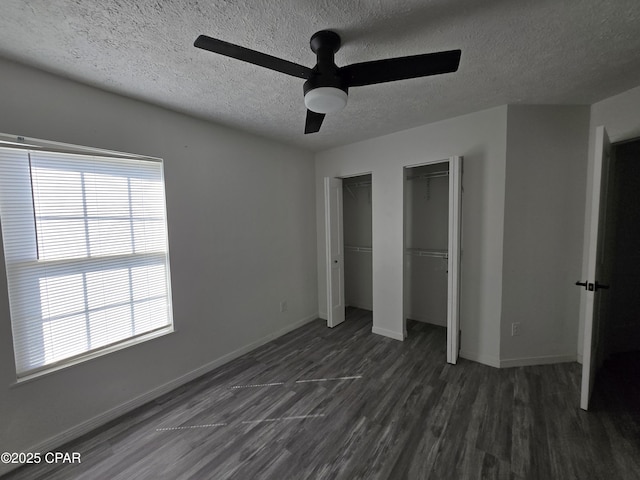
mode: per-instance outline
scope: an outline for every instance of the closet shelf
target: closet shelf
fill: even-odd
[[[425,174],[421,174],[417,175],[407,176],[407,180],[424,179],[436,178],[441,177],[448,177],[450,172],[446,171],[440,171],[438,172],[433,172]]]
[[[345,251],[357,252],[364,253],[371,253],[372,251],[372,247],[356,246],[345,246]]]
[[[448,251],[439,249],[427,249],[411,248],[407,248],[405,252],[408,255],[426,257],[435,257],[439,258],[448,259]]]
[[[366,182],[362,182],[347,184],[343,184],[343,189],[348,191],[352,198],[356,201],[357,197],[352,190],[352,188],[371,187],[371,181],[364,181]],[[371,194],[370,190],[369,189],[369,198]],[[370,202],[370,197],[369,200]]]
[[[365,182],[351,183],[343,183],[343,187],[346,188],[350,188],[348,187],[354,188],[365,187],[369,187],[373,184],[372,183],[371,181],[363,181]]]

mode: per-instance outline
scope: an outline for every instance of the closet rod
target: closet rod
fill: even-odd
[[[425,179],[443,177],[448,177],[450,172],[446,171],[441,171],[439,172],[435,172],[424,174],[409,176],[407,176],[407,180],[421,179]]]
[[[409,255],[427,257],[434,257],[446,259],[448,258],[448,252],[445,250],[435,250],[412,248],[406,249],[406,254]]]
[[[370,181],[368,182],[360,182],[356,183],[346,184],[343,183],[343,190],[344,190],[348,191],[351,196],[354,200],[357,200],[357,196],[354,193],[351,188],[354,187],[354,188],[365,187],[371,187],[371,183]],[[368,191],[369,197],[369,202],[371,202],[371,190]]]
[[[372,251],[372,247],[354,246],[345,246],[345,251],[359,252],[364,253],[371,253]]]

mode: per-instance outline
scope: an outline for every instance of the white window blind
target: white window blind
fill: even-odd
[[[0,148],[0,210],[17,376],[21,377],[93,356],[98,353],[173,330],[162,161],[157,161],[8,148]]]

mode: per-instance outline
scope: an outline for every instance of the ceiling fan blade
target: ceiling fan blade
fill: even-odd
[[[353,64],[340,68],[340,72],[350,87],[361,86],[394,81],[440,74],[454,72],[458,70],[462,50],[447,51],[387,59]]]
[[[269,55],[239,46],[220,40],[209,37],[205,35],[200,35],[194,43],[195,47],[199,48],[230,57],[253,64],[303,79],[308,79],[313,71],[310,68]]]
[[[315,133],[319,131],[323,121],[325,114],[319,113],[314,112],[310,110],[307,110],[306,120],[305,125],[305,129],[304,133],[307,134],[311,133]]]

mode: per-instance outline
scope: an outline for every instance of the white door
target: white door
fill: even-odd
[[[449,203],[448,248],[448,297],[447,320],[447,362],[453,364],[457,363],[459,348],[459,306],[460,272],[461,228],[462,171],[462,157],[451,157],[449,161]]]
[[[593,387],[597,368],[600,362],[599,354],[600,328],[603,317],[603,306],[602,295],[606,295],[606,285],[600,285],[608,280],[601,277],[605,271],[603,267],[604,257],[604,234],[606,226],[606,211],[608,188],[608,180],[610,153],[610,143],[605,129],[601,126],[596,129],[591,205],[591,225],[589,235],[589,248],[587,266],[587,278],[582,284],[586,290],[583,299],[585,310],[583,349],[583,361],[581,395],[580,407],[587,411]]]
[[[343,229],[342,179],[325,177],[324,181],[325,191],[325,220],[326,242],[326,266],[327,288],[327,327],[333,327],[345,321],[344,282]]]

